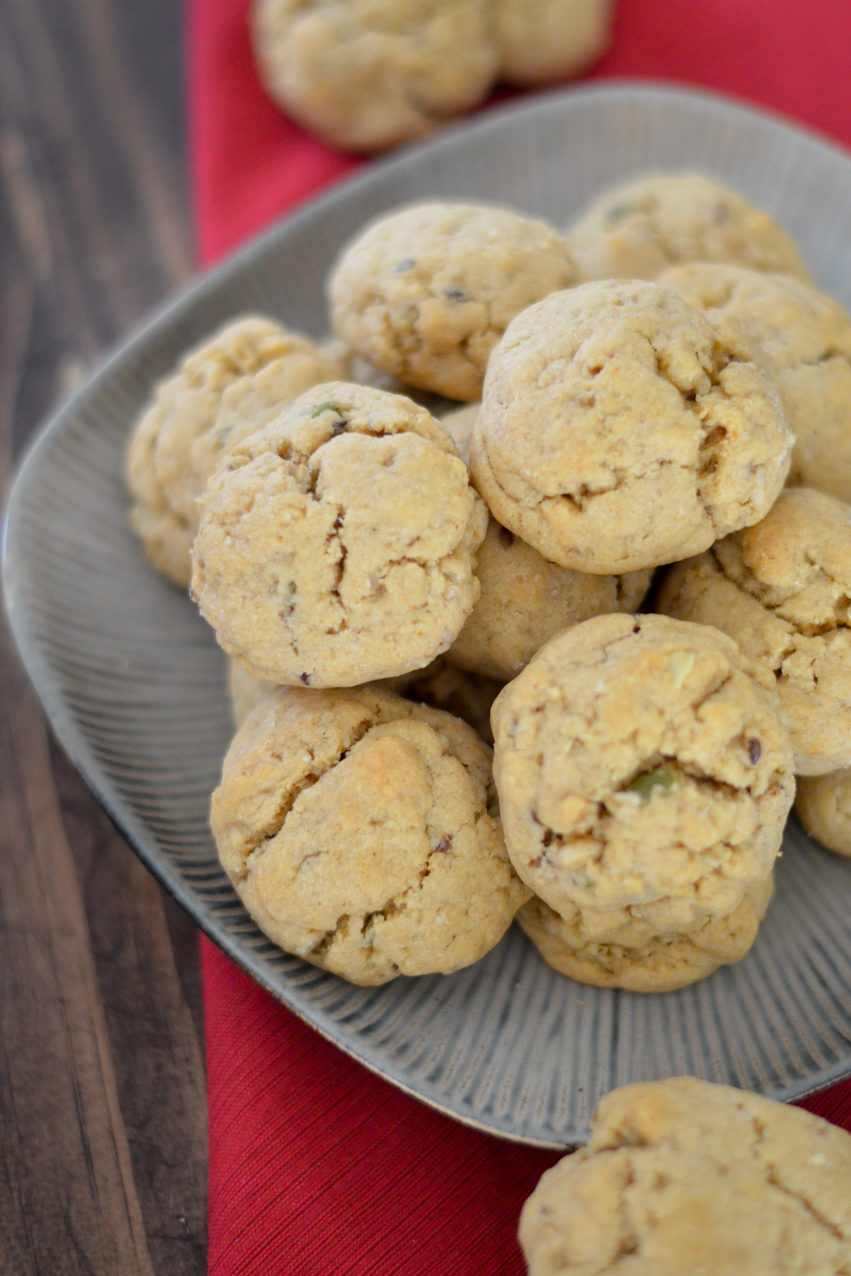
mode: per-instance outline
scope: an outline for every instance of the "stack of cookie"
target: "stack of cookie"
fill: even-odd
[[[239,726],[213,801],[213,827],[223,864],[258,924],[284,948],[361,984],[463,966],[493,947],[515,916],[553,967],[583,981],[647,991],[680,987],[745,954],[767,906],[796,773],[815,777],[850,766],[848,618],[851,593],[851,468],[827,463],[851,396],[851,320],[809,284],[793,242],[769,216],[708,177],[653,176],[607,194],[567,233],[503,208],[430,202],[383,216],[343,248],[327,284],[335,343],[319,347],[257,316],[238,319],[184,359],[140,420],[127,458],[135,525],[155,566],[183,584],[191,574],[193,596],[233,661],[232,687]],[[638,615],[657,568],[664,569],[650,600],[656,614]],[[783,490],[790,474],[816,488]]]

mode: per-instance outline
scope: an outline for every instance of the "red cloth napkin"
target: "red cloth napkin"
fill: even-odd
[[[515,1237],[520,1206],[556,1153],[506,1143],[458,1125],[400,1093],[337,1051],[257,987],[208,941],[202,941],[210,1121],[209,1272],[214,1276],[423,1276],[520,1274],[525,1270]],[[851,5],[845,0],[619,0],[613,46],[592,77],[645,77],[704,85],[774,108],[851,146]],[[249,234],[355,167],[356,161],[333,152],[285,119],[264,95],[255,76],[246,29],[247,0],[190,0],[189,59],[192,173],[200,260],[207,266]],[[803,1106],[851,1129],[851,1082],[809,1099]]]

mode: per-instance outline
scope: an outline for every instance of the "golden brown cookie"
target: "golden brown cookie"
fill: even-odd
[[[414,704],[373,686],[341,691],[278,690],[263,699],[237,733],[225,759],[221,782],[212,798],[211,821],[220,859],[250,914],[268,937],[286,950],[358,984],[380,984],[400,974],[448,973],[478,960],[498,942],[529,893],[517,879],[506,856],[499,820],[488,812],[493,804],[490,751],[468,726],[447,713]]]
[[[474,481],[497,520],[554,562],[581,571],[613,575],[676,560],[705,548],[725,532],[759,520],[776,498],[788,472],[793,441],[774,386],[744,331],[722,314],[703,315],[674,294],[648,281],[601,281],[553,294],[515,317],[491,358],[471,445],[470,466]]]
[[[809,488],[786,489],[763,521],[717,542],[708,553],[670,568],[661,580],[655,606],[665,614],[716,626],[734,638],[746,655],[773,681],[791,733],[798,775],[819,775],[851,765],[851,629],[848,622],[851,603],[851,507]]]
[[[489,0],[255,0],[252,10],[253,45],[261,78],[271,97],[294,118],[335,146],[352,151],[380,150],[429,133],[456,114],[472,109],[485,97],[497,75],[500,57],[493,34]]]
[[[851,500],[851,317],[838,302],[790,275],[769,274],[729,265],[697,263],[668,269],[657,280],[697,308],[720,308],[747,326],[762,348],[775,379],[795,442],[789,481],[818,489],[844,500]]]
[[[494,0],[493,15],[497,44],[502,55],[501,78],[509,83],[521,86],[539,85],[572,78],[582,73],[603,54],[610,41],[613,0]]]
[[[489,745],[493,745],[493,735],[490,724],[490,713],[493,703],[503,686],[503,682],[486,676],[469,672],[450,663],[446,656],[441,656],[424,669],[396,680],[395,690],[406,698],[449,712],[466,722]]]
[[[410,385],[460,400],[478,400],[489,354],[512,318],[536,300],[575,283],[580,278],[560,235],[546,223],[504,208],[465,203],[433,202],[402,208],[371,223],[343,251],[329,277],[328,289],[333,329],[352,349],[380,369]]]
[[[440,422],[453,439],[462,459],[468,464],[471,440],[474,427],[481,407],[481,403],[477,402],[453,410],[439,417]]]
[[[557,565],[491,518],[486,536],[478,552],[476,571],[482,589],[479,598],[448,654],[448,658],[463,669],[507,682],[518,674],[544,642],[566,628],[592,616],[614,611],[633,612],[640,606],[649,588],[652,571],[644,570],[617,576],[590,575]]]
[[[794,809],[805,830],[823,846],[841,855],[851,857],[851,767],[819,776],[798,778]]]
[[[520,877],[556,912],[569,917],[572,909],[629,910],[634,921],[648,924],[654,934],[685,933],[710,918],[730,915],[756,881],[764,880],[775,862],[794,791],[791,747],[766,674],[743,657],[736,644],[715,629],[658,616],[612,614],[587,620],[551,640],[496,700],[491,716],[495,739],[494,769],[507,848]]]
[[[189,553],[198,523],[198,503],[208,480],[227,448],[266,422],[311,385],[340,377],[343,366],[306,338],[263,316],[249,315],[232,320],[183,357],[174,372],[158,384],[129,441],[126,465],[127,481],[134,499],[130,517],[154,566],[179,585],[188,585],[191,571]]]
[[[428,413],[406,398],[347,383],[329,383],[307,393],[267,427],[234,447],[206,489],[199,531],[193,549],[192,593],[223,647],[257,676],[278,683],[319,687],[350,686],[420,668],[451,646],[479,594],[473,558],[486,530],[487,514],[448,435]]]
[[[603,191],[567,230],[566,237],[572,254],[587,278],[654,278],[668,266],[691,261],[729,262],[764,271],[786,273],[808,281],[809,273],[791,236],[769,215],[709,175],[693,172],[656,172],[635,177]]]
[[[771,873],[749,885],[739,905],[731,913],[712,916],[682,931],[659,932],[626,909],[602,910],[573,906],[562,917],[536,896],[520,909],[516,919],[546,962],[559,972],[581,982],[604,987],[618,987],[639,992],[663,992],[682,988],[710,975],[721,966],[740,960],[750,950],[772,895],[773,882]]]
[[[588,1145],[548,1169],[523,1207],[519,1233],[530,1276],[698,1276],[836,1276],[851,1269],[851,1135],[804,1110],[750,1093],[684,1076],[667,1080],[629,1085],[609,1093],[598,1105]]]

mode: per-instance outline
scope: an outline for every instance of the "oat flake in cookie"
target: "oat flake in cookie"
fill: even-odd
[[[498,698],[491,713],[495,739],[494,770],[507,849],[520,876],[552,909],[569,917],[574,907],[609,912],[609,937],[616,943],[625,908],[655,934],[684,933],[712,917],[731,914],[753,884],[767,877],[776,859],[794,790],[790,741],[770,690],[771,680],[742,655],[735,643],[715,629],[658,616],[614,614],[587,620],[550,641]]]
[[[221,861],[251,915],[268,937],[286,950],[360,985],[382,984],[400,974],[448,973],[477,961],[499,941],[529,893],[516,876],[506,855],[499,819],[495,817],[490,751],[469,726],[447,713],[411,703],[373,686],[343,691],[305,691],[290,687],[270,693],[245,721],[225,758],[221,783],[212,798],[211,822]]]
[[[851,1269],[851,1135],[807,1111],[744,1091],[687,1077],[677,1078],[625,1086],[603,1097],[596,1111],[588,1144],[547,1170],[522,1209],[519,1234],[530,1276],[754,1276],[839,1276]]]
[[[672,293],[648,281],[603,281],[552,294],[515,318],[491,356],[471,446],[470,467],[475,483],[497,520],[553,561],[586,573],[614,574],[674,561],[706,548],[726,532],[759,520],[775,500],[788,473],[793,440],[774,385],[745,331],[717,311],[704,316]]]
[[[473,556],[485,533],[488,516],[449,437],[429,413],[404,397],[346,383],[329,383],[306,393],[275,421],[234,448],[208,486],[193,554],[192,592],[225,651],[238,657],[253,675],[275,683],[316,687],[349,686],[422,668],[451,645],[479,594]]]
[[[512,318],[536,300],[578,282],[579,274],[558,231],[541,221],[503,208],[474,204],[433,202],[402,208],[371,223],[345,248],[330,276],[328,288],[333,329],[354,351],[407,384],[467,402],[480,397],[483,376],[491,351]]]

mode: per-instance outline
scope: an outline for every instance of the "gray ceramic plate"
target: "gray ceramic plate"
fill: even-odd
[[[338,247],[371,215],[406,201],[441,196],[503,201],[562,224],[605,183],[649,167],[698,167],[722,177],[777,216],[799,240],[817,281],[851,308],[851,163],[844,154],[767,116],[704,95],[631,85],[571,89],[494,112],[365,171],[279,226],[193,286],[131,339],[45,429],[21,468],[8,511],[5,568],[6,601],[15,637],[30,675],[64,747],[144,861],[211,937],[258,981],[331,1040],[395,1084],[459,1119],[513,1139],[553,1146],[583,1140],[599,1094],[629,1081],[689,1073],[782,1098],[793,1098],[851,1072],[851,865],[816,848],[792,825],[779,869],[777,894],[754,948],[745,961],[677,994],[643,996],[581,986],[551,972],[520,933],[511,933],[482,963],[454,976],[402,979],[379,989],[357,989],[276,950],[245,915],[217,863],[207,826],[207,803],[229,735],[221,655],[190,602],[147,568],[128,526],[121,472],[126,435],[153,383],[185,348],[234,312],[259,308],[317,336],[324,332],[323,278]]]

